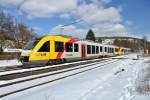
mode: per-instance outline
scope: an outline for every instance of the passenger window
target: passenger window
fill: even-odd
[[[119,51],[118,48],[115,48],[115,52],[118,52]]]
[[[63,52],[64,50],[64,44],[65,43],[56,41],[55,44],[55,52]]]
[[[87,54],[91,54],[91,45],[87,45]]]
[[[50,52],[50,41],[47,41],[47,43],[46,41],[38,51],[39,52]]]
[[[105,52],[107,52],[107,47],[105,47]]]
[[[78,48],[78,44],[74,44],[74,52],[78,52],[79,51]]]
[[[103,50],[102,46],[100,46],[100,52],[104,51]]]
[[[66,52],[73,52],[73,44],[71,43],[66,43]]]
[[[92,46],[92,54],[95,54],[95,46]]]
[[[110,48],[110,53],[112,53],[112,48]]]
[[[110,48],[108,46],[108,53],[110,53]]]
[[[114,53],[114,48],[112,48],[112,53]]]
[[[96,54],[100,53],[99,52],[99,48],[100,47],[96,46]]]
[[[112,52],[113,51],[114,54],[115,48],[113,48]]]

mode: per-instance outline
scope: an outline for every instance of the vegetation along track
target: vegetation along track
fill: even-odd
[[[54,73],[53,74],[49,74],[45,75],[32,78],[23,80],[10,83],[6,84],[0,85],[0,89],[1,88],[17,84],[24,82],[26,82],[32,80],[41,78],[50,76],[55,75],[62,73],[68,72],[79,69],[79,70],[84,68],[88,68],[87,69],[81,70],[83,71],[79,71],[75,73],[74,73],[64,76],[60,76],[59,78],[51,80],[41,83],[31,86],[19,89],[19,90],[12,91],[7,93],[1,94],[0,93],[0,98],[3,97],[16,93],[26,90],[39,86],[53,82],[67,77],[79,74],[87,71],[101,67],[105,65],[113,63],[119,61],[119,59],[117,60],[113,60],[115,61],[110,60],[104,61],[105,62],[100,65],[95,66],[96,67],[89,68],[88,69],[89,65],[90,64],[84,65],[86,66],[76,68],[63,71]],[[90,66],[93,66],[97,64],[99,63],[92,63]],[[101,63],[100,61],[99,64]]]

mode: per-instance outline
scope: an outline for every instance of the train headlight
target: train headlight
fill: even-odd
[[[30,50],[26,51],[28,50],[24,51],[22,51],[21,56],[30,56],[31,51]]]

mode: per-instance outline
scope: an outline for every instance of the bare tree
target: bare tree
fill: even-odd
[[[14,41],[16,45],[15,47],[20,48],[22,48],[26,43],[27,42],[32,39],[32,38],[36,36],[33,29],[28,27],[28,26],[23,23],[17,23],[17,21],[14,21],[12,17],[8,14],[6,14],[2,11],[0,11],[0,47],[3,48],[3,46],[6,40],[10,40]]]
[[[20,45],[23,46],[24,45],[30,40],[34,37],[35,37],[35,34],[32,32],[34,32],[32,28],[31,30],[27,25],[20,23],[22,24],[18,24],[17,27],[18,30],[16,34],[19,40]]]

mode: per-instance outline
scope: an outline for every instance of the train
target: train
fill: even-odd
[[[119,55],[122,55],[130,53],[130,49],[128,48],[119,47],[114,45],[106,45],[90,41],[84,40],[80,40],[78,39],[61,36],[45,35],[47,36],[40,37],[42,38],[35,39],[29,42],[22,51],[21,53],[20,60],[21,61],[23,65],[48,65],[52,64],[65,63],[65,62],[81,60],[89,59],[103,57],[107,57]]]

